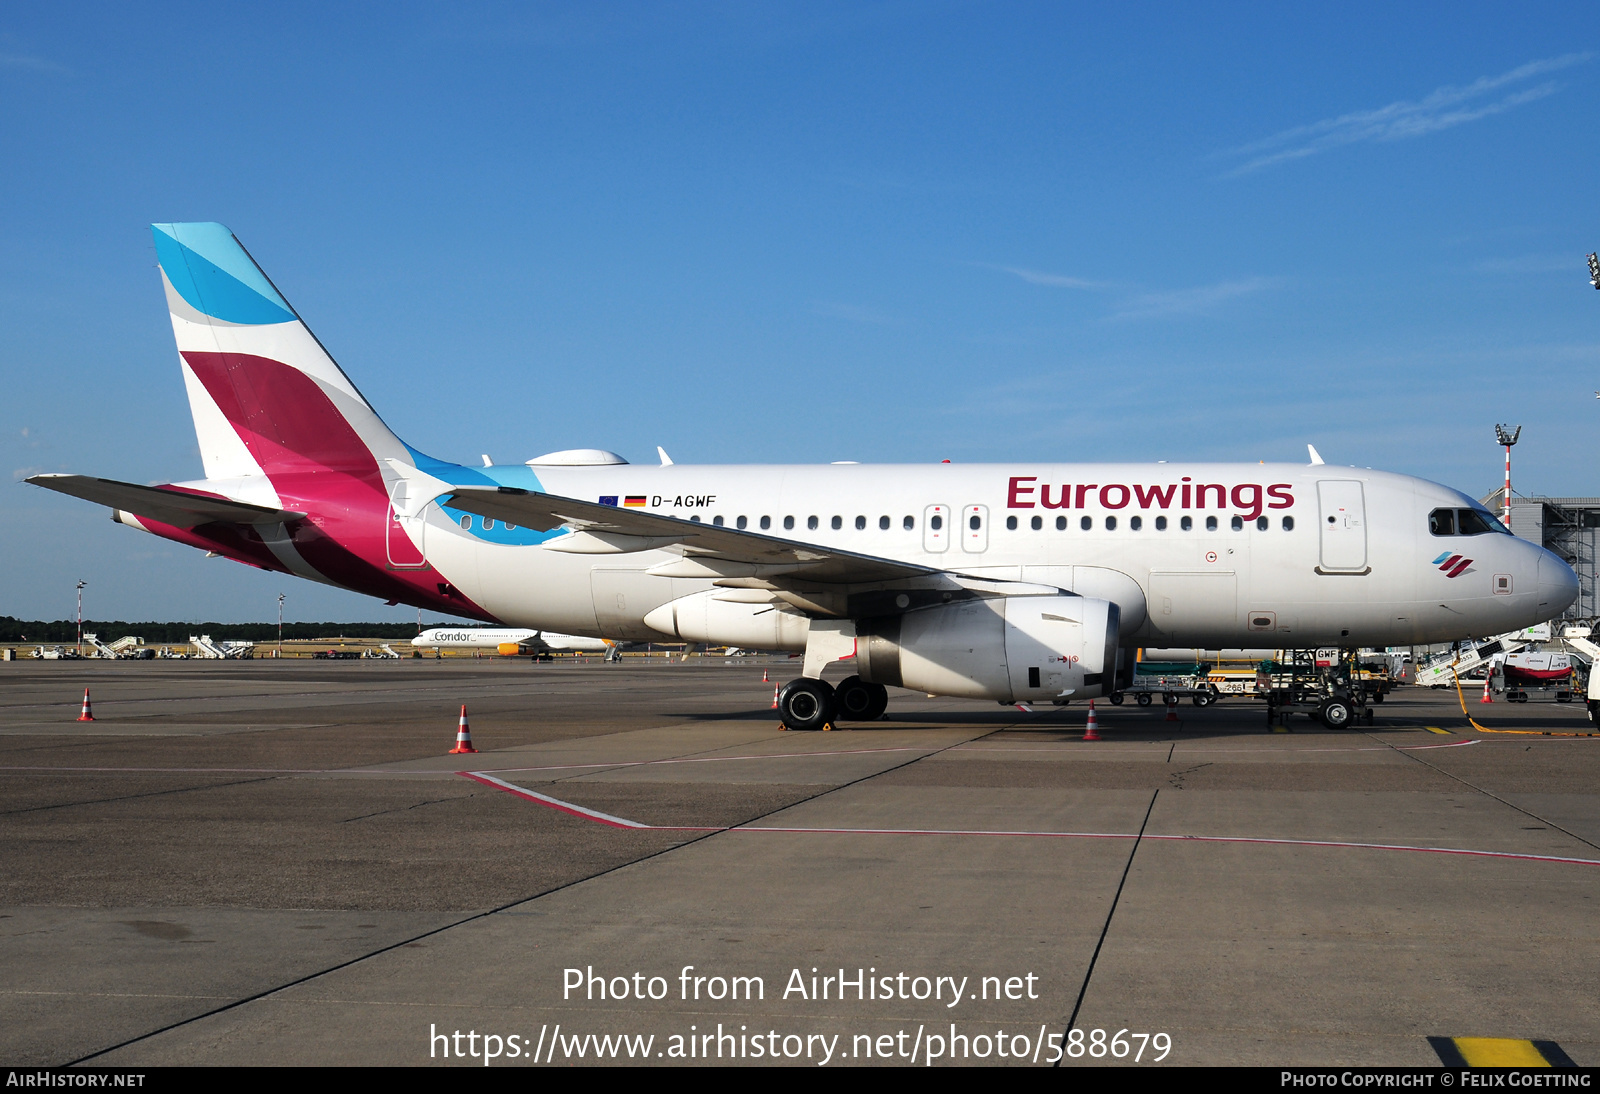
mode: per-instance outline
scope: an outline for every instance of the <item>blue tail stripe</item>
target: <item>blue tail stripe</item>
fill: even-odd
[[[225,322],[258,325],[294,321],[295,315],[224,225],[210,223],[152,224],[159,263],[176,292],[197,311]]]

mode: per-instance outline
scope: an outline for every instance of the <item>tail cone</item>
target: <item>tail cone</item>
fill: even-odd
[[[95,721],[92,711],[89,688],[86,688],[83,697],[81,713],[77,721],[82,722],[91,722]]]
[[[456,744],[449,754],[477,753],[477,750],[473,746],[471,738],[466,709],[464,704],[461,708]]]

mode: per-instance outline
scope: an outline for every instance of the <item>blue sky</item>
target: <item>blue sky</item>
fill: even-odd
[[[398,434],[445,459],[519,461],[552,449],[598,446],[649,462],[658,443],[683,462],[1302,459],[1309,441],[1329,460],[1418,474],[1482,495],[1499,482],[1494,422],[1523,423],[1515,480],[1526,493],[1600,495],[1591,449],[1600,403],[1600,295],[1588,286],[1583,256],[1600,245],[1600,10],[1591,5],[1240,6],[923,3],[841,4],[289,5],[14,5],[0,21],[0,195],[10,216],[0,236],[0,447],[13,478],[60,469],[149,483],[201,476],[148,231],[150,221],[219,220],[230,225]],[[221,561],[110,524],[104,510],[13,482],[0,491],[0,615],[70,616],[74,581],[90,580],[86,610],[99,618],[272,619],[280,590],[294,619],[409,619],[414,612]]]

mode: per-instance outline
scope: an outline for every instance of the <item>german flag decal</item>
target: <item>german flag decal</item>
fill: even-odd
[[[645,507],[647,503],[647,497],[640,495],[625,496],[624,507]]]

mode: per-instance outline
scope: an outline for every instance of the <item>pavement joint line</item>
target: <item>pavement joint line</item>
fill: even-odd
[[[1317,847],[1339,849],[1400,851],[1595,866],[1600,866],[1600,859],[1491,851],[1478,849],[1371,843],[1356,841],[1314,840],[1261,837],[1147,833],[1142,825],[1139,833],[1032,830],[1004,830],[775,826],[759,825],[752,822],[731,826],[653,825],[613,815],[538,793],[480,772],[461,771],[459,775],[555,810],[612,827],[642,831],[683,832],[758,832],[780,834],[932,836],[1080,839],[1139,839],[1167,842],[1196,842]]]
[[[1445,776],[1530,818],[1539,820],[1544,824],[1555,830],[1559,831],[1587,846],[1600,850],[1600,845],[1540,815],[1519,806],[1492,792],[1429,762],[1425,758],[1413,756],[1407,757]]]
[[[1130,852],[1116,890],[1111,901],[1104,923],[1084,976],[1078,995],[1062,1036],[1062,1042],[1066,1042],[1069,1033],[1074,1028],[1088,989],[1091,979],[1134,860],[1160,792],[1159,788],[1154,792]],[[1059,1069],[1061,1061],[1059,1057],[1053,1066]]]
[[[123,795],[107,798],[33,806],[9,810],[0,810],[0,816],[10,816],[59,809],[102,804],[160,796],[246,785],[263,782],[274,781],[275,776],[175,788]]]
[[[76,1066],[131,1045],[309,982],[407,945],[526,904],[667,854],[718,834],[719,830],[701,832],[691,838],[535,893],[459,919],[346,960],[189,1017],[183,1018],[58,1065],[62,1067]],[[756,821],[917,762],[927,757],[915,757],[901,764],[825,789],[801,799],[772,809],[751,819]],[[977,740],[1011,726],[1002,726],[978,735]]]

